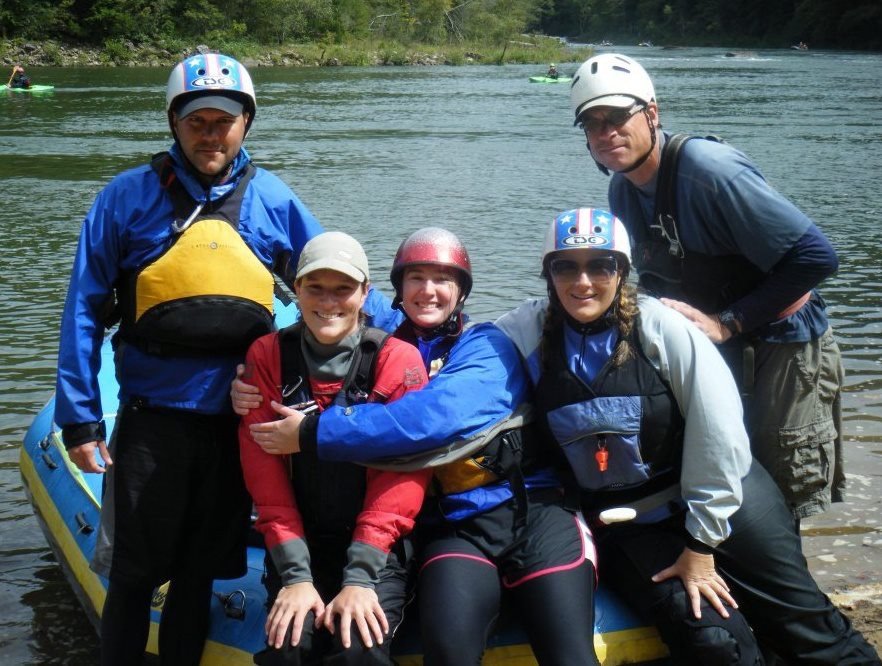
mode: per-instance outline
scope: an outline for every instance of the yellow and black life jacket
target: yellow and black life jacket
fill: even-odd
[[[149,353],[160,355],[203,355],[242,354],[256,338],[273,330],[273,302],[274,280],[271,272],[245,243],[238,231],[242,201],[246,188],[257,169],[250,163],[234,189],[223,197],[210,202],[200,209],[170,168],[167,153],[159,153],[151,163],[172,199],[175,213],[174,232],[167,248],[154,261],[122,276],[116,290],[119,313],[121,339]]]

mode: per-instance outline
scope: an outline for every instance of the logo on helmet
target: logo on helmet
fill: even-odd
[[[592,236],[573,235],[563,239],[563,245],[577,247],[587,245],[592,246],[608,244],[606,239],[600,236],[590,235]]]
[[[190,85],[197,87],[212,87],[216,86],[229,87],[236,85],[236,81],[229,77],[219,77],[221,78],[203,76],[192,81]]]

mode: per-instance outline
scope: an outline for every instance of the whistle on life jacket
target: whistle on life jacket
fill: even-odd
[[[598,467],[598,471],[602,472],[606,472],[608,468],[608,463],[609,453],[606,446],[605,436],[599,434],[598,438],[597,449],[594,456]]]

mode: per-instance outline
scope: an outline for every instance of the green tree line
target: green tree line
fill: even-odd
[[[267,44],[309,41],[341,42],[350,39],[378,38],[432,44],[455,40],[499,41],[525,29],[540,13],[541,0],[0,0],[0,32],[3,38],[48,39],[99,46],[110,40],[125,40],[140,43],[179,39],[201,41],[247,39]]]
[[[341,43],[353,39],[375,38],[428,44],[473,41],[502,43],[516,33],[537,31],[587,42],[609,41],[627,43],[645,40],[667,45],[785,46],[802,40],[817,48],[882,49],[882,4],[877,0],[0,0],[0,32],[3,38],[44,39],[99,46],[121,40],[144,43],[174,40],[246,40],[266,44],[305,42]]]
[[[882,50],[882,4],[877,0],[548,0],[541,25],[550,33],[574,36],[587,41],[617,40],[648,41],[660,45],[702,45],[756,47],[784,47],[803,41],[812,48]]]

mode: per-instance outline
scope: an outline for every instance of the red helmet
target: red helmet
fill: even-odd
[[[458,282],[462,293],[461,298],[465,299],[470,292],[472,285],[471,265],[467,250],[456,235],[449,231],[436,227],[426,227],[415,232],[402,242],[398,249],[391,268],[390,279],[397,295],[401,297],[403,272],[406,267],[423,264],[437,265],[455,269],[459,278]]]

